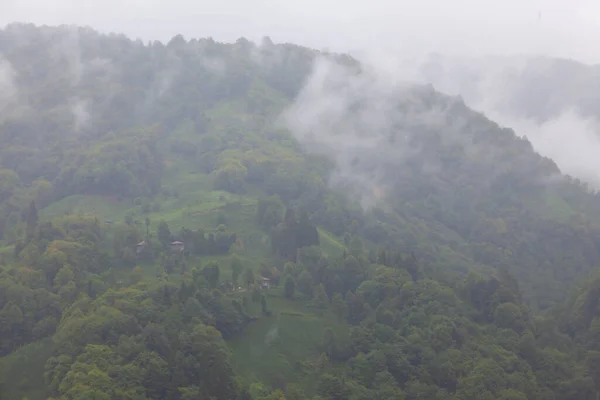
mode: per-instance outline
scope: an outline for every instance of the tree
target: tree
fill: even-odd
[[[298,278],[298,290],[307,296],[312,296],[312,279],[309,272],[305,270],[303,270],[300,274]]]
[[[494,323],[501,328],[506,328],[515,330],[519,335],[523,331],[525,327],[525,323],[523,317],[521,309],[515,304],[511,302],[507,302],[499,305],[495,310],[493,315],[494,317]]]
[[[54,286],[58,288],[67,284],[75,279],[75,277],[74,273],[72,269],[69,265],[64,265],[58,272],[55,277],[54,280]]]
[[[347,319],[350,324],[356,325],[360,323],[366,317],[367,313],[364,300],[360,293],[354,293],[349,291],[346,294],[345,298],[347,314]]]
[[[254,274],[252,270],[252,269],[247,267],[245,270],[244,277],[245,282],[248,288],[253,284],[255,280],[254,278]]]
[[[26,231],[27,239],[30,240],[33,236],[38,223],[38,212],[34,201],[32,200],[29,205],[29,207],[26,216]]]
[[[296,213],[289,207],[285,213],[283,223],[277,226],[271,233],[271,243],[274,251],[283,257],[289,260],[296,261],[297,251],[304,247],[319,246],[319,237],[317,228],[309,220],[305,211],[301,211],[299,221],[296,217]]]
[[[188,322],[193,318],[197,318],[201,320],[204,324],[214,324],[214,318],[202,305],[196,298],[190,296],[186,301],[182,309],[182,315]]]
[[[258,286],[253,286],[252,289],[251,295],[251,299],[253,302],[257,302],[260,301],[262,295],[260,290]]]
[[[93,281],[90,278],[88,281],[87,290],[87,294],[90,298],[95,299],[96,297],[96,290],[95,290]]]
[[[321,396],[326,399],[337,400],[341,400],[350,398],[348,388],[345,384],[340,377],[335,376],[326,373],[321,375],[318,385],[318,391]]]
[[[293,278],[293,277],[288,275],[285,279],[284,284],[284,296],[289,299],[293,298],[295,291],[295,282]]]
[[[149,231],[150,221],[149,217],[146,217],[145,219],[146,235],[146,239],[150,238],[149,237]]]
[[[247,168],[238,160],[229,159],[214,172],[214,179],[213,183],[216,190],[221,190],[228,191],[232,193],[244,193],[245,189],[244,184],[244,180],[248,173]]]
[[[3,201],[11,196],[19,184],[19,178],[18,174],[14,171],[9,169],[4,169],[0,168],[0,201]]]
[[[322,344],[323,351],[327,356],[327,357],[331,359],[335,354],[336,350],[336,341],[335,336],[331,328],[327,327],[324,333]]]
[[[281,221],[283,216],[284,210],[284,205],[277,195],[259,199],[258,203],[257,212],[257,218],[259,223],[264,229],[269,230],[274,227],[278,225]]]
[[[343,321],[346,319],[347,313],[347,305],[343,297],[340,293],[335,293],[332,299],[332,307],[333,311],[338,319],[338,320]]]
[[[355,235],[351,238],[349,246],[350,250],[350,254],[356,259],[360,258],[363,254],[364,250],[364,244],[362,240],[358,235]]]
[[[299,214],[296,235],[297,244],[298,248],[312,246],[319,246],[320,242],[318,231],[316,226],[310,222],[307,212],[303,209]]]
[[[263,295],[261,295],[261,307],[262,313],[266,315],[267,314],[269,313],[267,304],[266,297]]]
[[[139,282],[143,279],[143,271],[140,266],[135,266],[132,271],[130,277],[131,277],[131,281],[134,285],[135,284]]]
[[[600,391],[600,352],[591,350],[587,352],[586,360],[586,364],[589,374],[593,380],[596,388],[596,391]]]
[[[392,327],[394,324],[395,318],[393,313],[386,307],[384,303],[382,303],[376,308],[375,312],[376,316],[376,321],[381,324],[387,325]]]
[[[284,265],[283,272],[284,276],[288,275],[293,277],[297,277],[298,271],[297,265],[291,262],[286,262]]]
[[[207,282],[209,283],[212,288],[216,288],[219,283],[220,272],[219,265],[215,262],[211,262],[203,268],[202,273]]]
[[[124,222],[127,223],[125,224],[130,226],[134,224],[134,217],[132,213],[128,212],[124,217]]]
[[[202,394],[208,398],[215,398],[227,400],[235,400],[235,390],[234,375],[230,363],[231,354],[218,330],[213,327],[199,323],[195,325],[191,333],[184,332],[180,334],[181,351],[176,362],[177,370],[173,374],[180,374],[191,384],[201,384]]]
[[[237,286],[238,279],[243,269],[242,263],[239,257],[235,253],[232,257],[231,264],[232,278],[232,282],[234,286]]]
[[[413,280],[414,281],[418,280],[420,276],[420,266],[417,258],[414,252],[411,252],[411,254],[407,261],[405,266],[407,270],[410,274]]]
[[[313,304],[319,309],[325,309],[328,307],[329,299],[325,291],[323,284],[319,284],[316,288],[314,294],[313,300]]]
[[[158,226],[157,232],[157,236],[159,241],[164,247],[168,247],[172,240],[172,235],[168,225],[165,220],[161,220]]]

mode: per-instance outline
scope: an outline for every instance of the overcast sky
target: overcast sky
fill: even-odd
[[[220,41],[233,41],[242,35],[255,41],[267,35],[277,42],[283,41],[340,51],[389,48],[413,51],[435,51],[464,54],[507,54],[524,53],[543,54],[573,58],[586,62],[600,63],[600,47],[596,44],[600,34],[600,0],[216,0],[212,1],[192,0],[0,0],[0,26],[17,20],[52,25],[64,23],[88,25],[101,31],[123,32],[132,37],[165,40],[180,32],[187,38],[211,36]]]

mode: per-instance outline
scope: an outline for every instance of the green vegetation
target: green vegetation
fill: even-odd
[[[395,122],[392,140],[352,163],[357,174],[377,170],[386,194],[334,189],[330,183],[340,176],[335,158],[309,151],[277,119],[299,94],[319,56],[357,75],[364,73],[350,57],[321,53],[294,45],[275,45],[266,38],[260,46],[241,39],[232,45],[175,36],[168,44],[142,43],[81,28],[11,25],[0,32],[0,52],[14,73],[8,75],[15,93],[0,105],[0,398],[40,400],[128,399],[321,400],[327,399],[596,400],[599,391],[600,263],[600,200],[582,184],[560,174],[554,163],[535,154],[529,143],[448,97],[427,88],[411,87],[411,95],[385,98]],[[447,122],[433,126],[408,117],[442,109]],[[360,207],[361,194],[380,198],[371,208]],[[375,99],[366,98],[351,105],[357,113]],[[408,156],[401,150],[408,142],[415,151]],[[400,131],[407,142],[393,141]]]

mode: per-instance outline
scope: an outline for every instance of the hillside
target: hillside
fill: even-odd
[[[465,272],[471,268],[483,267],[506,268],[519,280],[520,287],[531,306],[544,308],[556,301],[564,299],[571,283],[595,269],[598,258],[599,196],[575,179],[563,175],[553,161],[534,152],[530,142],[469,109],[461,99],[444,95],[429,87],[403,83],[390,87],[386,75],[368,67],[358,75],[351,69],[321,61],[294,103],[285,113],[286,122],[292,133],[309,150],[336,160],[335,183],[355,189],[354,195],[373,210],[378,220],[377,227],[366,225],[363,234],[372,241],[407,252],[416,251],[429,267],[436,270]],[[565,265],[583,266],[582,276]]]
[[[590,286],[575,287],[593,274],[600,260],[600,199],[584,185],[562,174],[554,162],[535,153],[530,143],[468,108],[461,100],[423,86],[389,81],[375,69],[343,55],[325,54],[290,44],[273,44],[267,37],[258,45],[241,38],[233,45],[177,36],[168,43],[142,43],[117,35],[102,35],[87,28],[13,25],[0,32],[0,382],[0,397],[40,399],[418,399],[596,399],[599,383],[589,361],[596,355],[586,332],[599,310],[584,302]],[[569,309],[578,310],[571,325],[566,318]]]

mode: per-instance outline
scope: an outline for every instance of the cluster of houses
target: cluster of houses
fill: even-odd
[[[242,292],[246,290],[246,289],[240,286],[238,287],[233,286],[232,282],[230,281],[225,281],[220,284],[220,287],[222,291],[227,292]],[[259,286],[261,290],[269,290],[271,286],[271,279],[264,277],[261,276],[258,280]]]
[[[183,251],[185,247],[183,242],[179,241],[174,241],[170,243],[170,247],[171,251],[176,252],[181,252]],[[144,249],[147,245],[147,242],[144,240],[136,244],[136,254],[140,254]]]
[[[170,243],[170,247],[171,251],[175,253],[183,251],[185,247],[184,242],[178,241],[174,241]],[[263,290],[269,290],[271,286],[271,279],[261,276],[258,279],[259,287]],[[136,244],[136,254],[140,254],[147,246],[147,242],[144,240]],[[238,290],[242,290],[241,286]],[[234,287],[232,291],[236,290]]]

